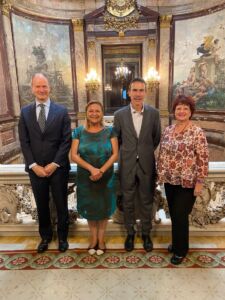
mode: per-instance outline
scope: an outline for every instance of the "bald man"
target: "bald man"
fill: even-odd
[[[67,188],[70,165],[68,155],[71,144],[71,129],[70,120],[66,108],[51,101],[49,97],[50,89],[48,80],[43,74],[39,73],[33,76],[32,81],[32,92],[35,97],[35,102],[28,105],[22,108],[19,124],[19,135],[21,146],[25,161],[25,169],[29,174],[31,184],[37,207],[39,223],[39,232],[41,237],[41,241],[37,249],[38,254],[48,250],[48,244],[52,241],[53,231],[51,221],[49,204],[50,192],[51,192],[56,208],[57,214],[57,230],[59,242],[58,248],[60,252],[65,252],[68,248],[67,235],[68,237],[68,215]]]

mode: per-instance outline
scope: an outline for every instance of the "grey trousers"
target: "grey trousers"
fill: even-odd
[[[137,160],[135,168],[129,173],[125,176],[122,171],[121,189],[122,195],[122,199],[124,214],[124,221],[126,229],[128,234],[135,234],[134,226],[136,222],[135,213],[135,197],[138,196],[138,204],[139,208],[140,218],[142,229],[142,234],[149,235],[152,227],[152,211],[154,195],[155,183],[154,179],[150,176],[145,174]]]

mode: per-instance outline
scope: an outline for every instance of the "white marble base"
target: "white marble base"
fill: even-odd
[[[11,225],[1,224],[0,227],[0,236],[39,236],[37,223],[33,223],[29,224],[19,224]],[[201,228],[190,226],[190,236],[225,236],[225,221],[224,219],[219,222],[220,223],[207,225],[205,228]],[[89,231],[87,223],[85,220],[78,220],[74,225],[70,225],[69,236],[89,236]],[[152,236],[171,236],[171,224],[170,220],[166,220],[161,222],[160,224],[153,224]],[[114,223],[111,221],[109,221],[106,234],[108,236],[126,236],[126,231],[123,225]]]

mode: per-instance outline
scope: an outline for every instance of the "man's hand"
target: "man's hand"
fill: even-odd
[[[47,175],[47,177],[51,176],[55,171],[57,169],[57,165],[53,163],[51,163],[47,165],[44,167],[44,169]]]
[[[36,165],[32,167],[33,172],[39,177],[45,177],[47,176],[47,172],[46,172],[44,167],[37,165]]]

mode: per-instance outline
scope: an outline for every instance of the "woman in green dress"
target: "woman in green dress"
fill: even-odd
[[[91,235],[90,238],[90,244],[88,248],[90,254],[96,253],[99,255],[103,254],[106,248],[104,238],[106,228],[108,219],[113,213],[116,207],[116,193],[114,175],[113,164],[118,158],[118,143],[116,135],[112,127],[104,127],[103,120],[103,105],[98,101],[90,101],[86,107],[86,122],[85,126],[80,126],[74,129],[72,134],[73,142],[72,141],[71,156],[72,160],[78,165],[77,172],[77,205],[78,213],[83,217],[87,219]]]

